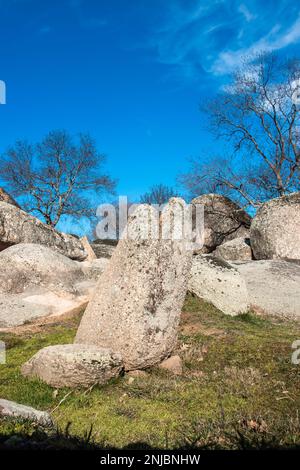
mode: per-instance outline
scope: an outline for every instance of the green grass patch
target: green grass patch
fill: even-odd
[[[10,436],[29,436],[38,441],[43,439],[55,446],[78,446],[87,444],[117,448],[150,446],[156,448],[200,447],[205,448],[251,448],[294,447],[300,445],[298,411],[300,407],[300,366],[291,364],[292,342],[300,337],[300,324],[258,317],[251,313],[234,317],[224,315],[211,305],[191,296],[187,296],[183,312],[177,351],[184,361],[184,375],[175,378],[164,371],[153,368],[146,377],[137,377],[132,383],[126,376],[87,391],[63,389],[56,391],[40,381],[22,378],[19,367],[42,347],[54,344],[72,343],[78,323],[52,326],[39,333],[20,336],[0,334],[0,339],[7,344],[7,365],[0,365],[0,397],[50,411],[60,430],[59,434],[48,431],[37,435],[37,429],[28,423],[16,423],[0,420],[0,443]]]

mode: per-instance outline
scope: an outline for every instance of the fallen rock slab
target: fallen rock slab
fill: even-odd
[[[30,215],[17,207],[9,203],[0,201],[0,245],[2,249],[21,243],[32,243],[46,246],[72,259],[79,260],[84,260],[87,256],[80,240],[73,236],[63,233],[57,231],[48,225],[45,224],[35,217]]]
[[[250,239],[246,239],[243,237],[239,237],[232,240],[226,242],[217,247],[216,249],[212,254],[213,256],[221,258],[225,260],[240,261],[245,261],[252,260],[252,250],[250,244]]]
[[[216,258],[211,255],[197,255],[193,257],[193,262],[188,286],[188,290],[199,297],[211,303],[225,314],[232,316],[247,312],[250,306],[246,284],[244,279],[237,269],[222,259]]]
[[[251,225],[250,234],[251,244],[255,259],[259,260],[262,259],[300,259],[300,191],[289,195],[270,200],[261,207],[254,218]]]
[[[126,370],[142,369],[159,363],[172,352],[176,344],[180,315],[186,292],[191,263],[192,251],[187,248],[186,240],[180,239],[162,238],[154,237],[160,227],[165,233],[170,217],[174,222],[174,227],[181,224],[183,215],[189,208],[182,199],[172,198],[159,219],[155,208],[141,204],[129,218],[126,232],[131,235],[120,240],[110,261],[107,265],[97,284],[94,295],[87,308],[78,329],[75,343],[93,344],[99,347],[106,347],[120,352],[123,358]]]
[[[4,399],[0,399],[0,418],[7,418],[22,419],[32,421],[37,423],[42,426],[53,426],[53,422],[51,417],[48,412],[40,411],[28,406],[23,405],[15,402]]]
[[[265,313],[263,314],[278,316],[282,318],[300,319],[300,264],[295,263],[282,260],[262,260],[235,264],[234,265],[246,282],[251,308],[258,313]]]
[[[71,344],[44,347],[39,351],[27,362],[21,367],[21,373],[26,377],[35,377],[39,378],[51,386],[58,388],[65,387],[88,387],[95,384],[104,384],[112,378],[117,377],[121,372],[123,367],[122,358],[120,354],[104,348],[98,348],[91,345]]]

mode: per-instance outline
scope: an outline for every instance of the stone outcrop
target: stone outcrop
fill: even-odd
[[[259,313],[295,319],[300,318],[300,264],[281,260],[263,260],[259,261],[252,261],[233,264],[245,280],[248,292],[251,309]]]
[[[86,236],[85,236],[81,238],[80,239],[80,240],[84,249],[87,254],[86,261],[92,261],[96,259],[97,259],[97,257]]]
[[[86,306],[93,293],[96,282],[104,268],[100,266],[93,267],[93,263],[98,263],[102,260],[95,260],[91,263],[87,262],[80,263],[72,260],[60,254],[45,246],[33,244],[18,244],[0,252],[0,328],[12,328],[37,319],[41,317],[63,315],[78,311]]]
[[[82,270],[80,264],[45,246],[27,243],[22,243],[8,248],[0,253],[0,293],[20,293],[29,288],[35,286],[43,287],[58,294],[63,293],[76,293],[75,284],[84,280],[84,275]]]
[[[42,411],[37,410],[31,407],[27,406],[11,401],[4,399],[0,399],[0,418],[11,418],[21,420],[19,419],[33,421],[41,426],[45,426],[49,427],[53,425],[53,422],[49,413]]]
[[[240,237],[232,240],[228,241],[217,247],[215,251],[211,255],[221,258],[225,260],[230,260],[234,261],[236,260],[245,261],[252,260],[252,250],[250,244],[250,240]]]
[[[249,235],[249,230],[251,222],[251,217],[235,203],[228,198],[224,196],[216,194],[205,194],[192,200],[192,204],[196,205],[198,204],[204,206],[204,221],[203,248],[197,252],[200,253],[210,253],[215,250],[218,246],[227,241],[232,240],[238,237],[242,237],[247,238]]]
[[[112,255],[117,245],[117,240],[104,240],[96,239],[98,240],[94,240],[91,244],[91,246],[97,258],[111,258]]]
[[[73,236],[58,232],[35,217],[28,214],[22,210],[15,206],[6,202],[0,202],[0,251],[8,247],[21,243],[31,243],[43,245],[49,247],[58,252],[72,259],[79,260],[84,260],[87,256],[80,240]]]
[[[154,223],[158,220],[156,209],[146,205],[140,205],[129,218],[127,229],[128,236],[120,240],[96,287],[94,295],[87,308],[77,332],[75,343],[95,344],[99,347],[107,347],[120,352],[123,358],[126,370],[145,368],[161,362],[166,357],[170,355],[176,344],[179,319],[186,292],[192,253],[187,247],[187,243],[182,239],[171,240],[166,233],[167,221],[174,216],[174,226],[182,221],[182,213],[190,210],[182,199],[172,198],[160,218],[158,226]],[[156,238],[158,228],[166,235],[164,239]]]
[[[271,200],[267,202],[261,207],[252,221],[250,233],[251,244],[255,259],[300,259],[300,192],[299,192]]]
[[[51,386],[59,388],[64,387],[88,387],[95,384],[103,384],[120,374],[123,366],[121,355],[108,349],[95,347],[90,345],[71,344],[44,347],[39,351],[26,363],[22,366],[21,373],[27,377],[35,377],[39,378]]]
[[[245,313],[250,309],[249,300],[245,281],[239,272],[232,266],[224,260],[208,255],[197,255],[193,257],[193,263],[188,288],[190,292],[211,303],[225,314],[233,316],[238,314]]]
[[[19,204],[2,188],[0,186],[0,202],[4,202],[12,205],[16,207],[20,208]]]

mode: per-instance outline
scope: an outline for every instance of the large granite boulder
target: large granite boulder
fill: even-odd
[[[84,274],[81,268],[80,264],[45,246],[28,243],[22,243],[10,247],[0,252],[0,293],[20,293],[29,288],[35,286],[44,287],[53,292],[58,293],[76,293],[75,284],[80,281],[84,281]]]
[[[247,238],[249,235],[249,230],[251,222],[251,217],[233,201],[224,196],[216,194],[205,194],[192,200],[192,204],[196,205],[198,204],[204,206],[204,222],[203,247],[201,250],[197,250],[198,253],[210,253],[215,250],[218,246],[227,241],[232,240],[238,237],[242,237]]]
[[[2,188],[0,186],[0,202],[5,202],[10,204],[16,207],[20,208],[19,204]]]
[[[300,259],[300,192],[299,192],[271,200],[265,203],[258,211],[252,222],[250,232],[251,244],[255,259]]]
[[[28,361],[21,367],[21,372],[25,377],[39,378],[51,386],[59,388],[64,387],[87,387],[97,384],[104,384],[112,378],[117,377],[122,370],[122,359],[120,355],[108,349],[95,347],[90,345],[72,344],[65,344],[45,347],[39,351]]]
[[[35,217],[28,214],[22,210],[9,203],[0,201],[0,251],[12,245],[23,243],[33,243],[43,245],[49,247],[58,252],[72,259],[79,260],[84,260],[87,256],[80,240],[73,236],[63,233],[58,232]]]
[[[241,275],[245,280],[248,292],[251,309],[259,313],[294,319],[300,318],[300,264],[281,260],[262,260],[258,261],[251,261],[243,263],[235,263],[234,265]]]
[[[188,290],[199,297],[211,303],[225,314],[233,316],[238,314],[245,313],[250,309],[249,300],[245,281],[239,272],[232,266],[224,260],[208,255],[197,255],[193,257],[193,262],[188,286]]]
[[[83,310],[92,296],[98,279],[103,271],[108,259],[96,259],[90,262],[86,261],[80,262],[72,260],[60,254],[45,246],[33,244],[18,244],[0,252],[0,329],[13,328],[20,325],[37,320],[41,317],[68,315]]]
[[[250,244],[250,240],[241,237],[225,242],[221,245],[217,247],[215,251],[211,255],[221,258],[225,260],[231,260],[233,261],[238,260],[243,261],[252,260],[252,252]]]
[[[187,283],[191,265],[192,252],[183,237],[173,240],[167,235],[169,219],[173,220],[172,229],[182,223],[182,216],[190,210],[182,199],[174,198],[166,205],[158,224],[158,214],[153,207],[141,204],[129,218],[126,231],[127,236],[120,240],[96,287],[95,293],[86,310],[78,329],[75,341],[77,343],[93,344],[99,347],[106,347],[120,352],[127,370],[144,368],[159,363],[171,353],[176,344],[179,319],[187,288]]]

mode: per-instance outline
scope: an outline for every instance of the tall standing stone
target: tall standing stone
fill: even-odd
[[[96,288],[95,293],[86,310],[76,336],[75,343],[89,344],[109,348],[121,353],[127,370],[144,368],[160,362],[171,353],[176,344],[179,319],[187,288],[187,282],[191,266],[192,250],[181,231],[184,219],[188,224],[190,207],[180,198],[172,198],[160,216],[153,207],[141,204],[129,218],[125,237],[119,243]],[[174,233],[176,239],[171,239]]]

